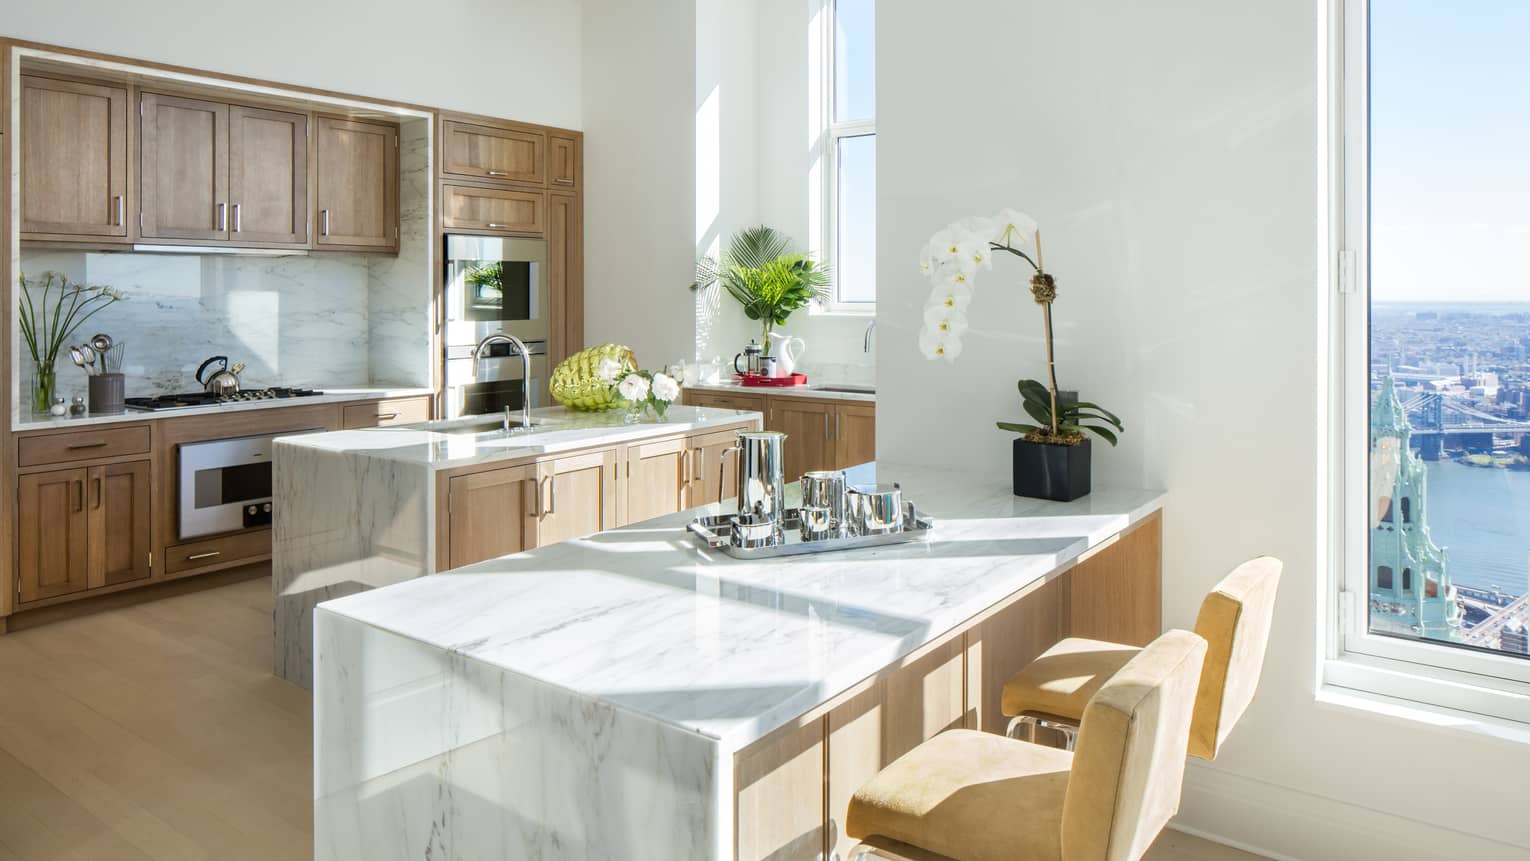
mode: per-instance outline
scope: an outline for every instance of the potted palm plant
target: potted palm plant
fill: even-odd
[[[998,428],[1021,434],[1013,443],[1013,492],[1018,496],[1068,501],[1089,493],[1091,478],[1090,433],[1115,446],[1124,427],[1119,417],[1099,405],[1079,400],[1075,393],[1058,390],[1051,308],[1057,297],[1056,279],[1043,269],[1040,235],[1033,218],[1009,209],[994,218],[969,218],[952,224],[934,234],[921,257],[921,268],[935,285],[927,306],[919,344],[926,357],[954,362],[961,350],[961,337],[968,328],[966,310],[972,299],[972,283],[977,271],[993,268],[992,254],[1005,253],[1024,261],[1034,271],[1029,281],[1032,298],[1042,309],[1046,347],[1047,383],[1022,378],[1018,384],[1022,405],[1031,422],[997,421]]]
[[[706,288],[719,283],[726,292],[740,304],[747,318],[761,324],[762,344],[768,353],[774,328],[784,325],[791,314],[816,300],[825,300],[830,279],[829,267],[813,258],[810,254],[792,251],[792,240],[769,226],[757,226],[734,234],[720,259],[704,257],[697,264],[696,279],[691,286],[693,290]]]

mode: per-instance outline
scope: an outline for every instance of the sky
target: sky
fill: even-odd
[[[1530,301],[1530,28],[1530,0],[1371,0],[1371,291],[1375,301]]]

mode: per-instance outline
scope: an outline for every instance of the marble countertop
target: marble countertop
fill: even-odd
[[[700,547],[684,529],[699,509],[322,603],[319,609],[718,739],[723,748],[736,751],[950,630],[1161,508],[1165,494],[1148,490],[1101,490],[1069,504],[1017,498],[1000,478],[883,462],[861,468],[851,479],[894,481],[937,523],[926,542],[747,562]]]
[[[243,402],[155,411],[128,410],[121,414],[78,417],[74,418],[38,417],[24,416],[13,423],[13,431],[26,431],[94,426],[256,410],[372,400],[388,398],[433,395],[433,390],[427,387],[378,387],[374,388],[325,388],[322,395],[305,397]]]
[[[715,384],[704,384],[698,383],[688,384],[685,388],[694,390],[754,395],[791,396],[827,400],[852,401],[874,403],[876,399],[875,392],[849,391],[827,391],[817,386],[837,386],[832,383],[819,384],[811,383],[803,386],[783,387],[745,386],[735,381],[725,379]],[[859,388],[874,388],[874,386],[852,386]]]
[[[736,423],[761,416],[756,412],[671,405],[667,412],[668,421],[625,424],[623,411],[581,412],[559,407],[532,409],[532,431],[507,434],[496,428],[477,433],[449,431],[480,423],[494,423],[495,416],[480,416],[449,421],[319,433],[279,439],[280,445],[413,463],[437,470],[662,437]]]

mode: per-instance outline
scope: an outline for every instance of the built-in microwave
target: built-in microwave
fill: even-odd
[[[527,342],[547,342],[551,326],[548,274],[548,245],[545,239],[509,238],[469,235],[446,235],[445,240],[445,342],[448,347],[471,347],[489,334],[503,332]]]
[[[273,441],[277,434],[179,444],[178,449],[178,538],[183,539],[269,526],[272,521],[272,467]],[[279,434],[285,436],[307,432],[299,430]]]

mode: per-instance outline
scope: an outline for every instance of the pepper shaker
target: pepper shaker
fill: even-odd
[[[84,396],[75,396],[69,408],[69,415],[72,417],[81,417],[85,416],[87,411]]]

